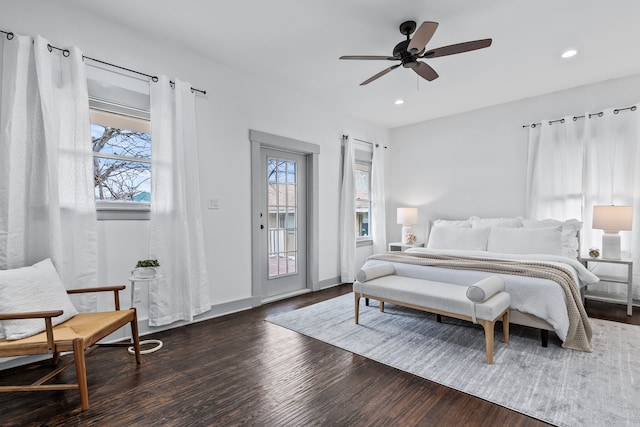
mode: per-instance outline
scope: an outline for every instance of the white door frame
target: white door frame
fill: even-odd
[[[252,230],[252,307],[261,306],[262,294],[262,281],[260,264],[262,253],[260,243],[264,234],[267,230],[267,216],[260,217],[260,213],[265,209],[261,202],[260,191],[264,178],[261,174],[261,148],[268,148],[300,154],[306,157],[306,177],[307,207],[306,211],[307,227],[307,260],[306,288],[312,291],[319,291],[319,234],[318,223],[319,215],[318,211],[319,191],[319,163],[320,145],[309,143],[254,130],[250,130],[249,137],[251,144],[251,179],[252,201],[251,211],[252,215],[251,225]]]

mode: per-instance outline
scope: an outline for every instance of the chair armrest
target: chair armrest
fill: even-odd
[[[45,323],[45,330],[47,339],[48,349],[50,353],[54,353],[54,343],[53,330],[52,317],[56,317],[63,314],[63,310],[53,310],[49,311],[30,312],[18,313],[0,313],[0,320],[21,319],[26,319],[43,318]]]
[[[116,286],[112,286],[89,288],[83,288],[70,290],[66,290],[68,294],[76,294],[94,292],[114,292],[114,298],[115,310],[120,310],[119,291],[126,289],[126,286],[122,285],[118,285]]]
[[[53,310],[51,311],[28,312],[20,313],[0,313],[0,320],[22,319],[45,318],[49,318],[56,317],[63,314],[63,310]]]

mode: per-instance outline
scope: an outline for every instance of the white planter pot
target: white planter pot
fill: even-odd
[[[154,278],[157,274],[157,269],[154,267],[137,267],[132,270],[132,275],[134,278],[143,279],[147,279]]]

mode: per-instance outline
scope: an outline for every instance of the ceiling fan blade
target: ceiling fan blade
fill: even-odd
[[[425,63],[420,61],[416,61],[408,64],[410,68],[414,70],[418,75],[427,80],[430,81],[434,80],[439,77],[438,73],[430,66]]]
[[[402,64],[398,64],[387,68],[371,77],[360,84],[362,87],[362,85],[366,85],[379,78],[385,75],[396,68],[400,66]]]
[[[388,56],[374,56],[354,55],[345,55],[347,56],[342,56],[338,59],[349,60],[399,60],[399,58],[392,57]]]
[[[407,51],[412,54],[416,54],[424,50],[426,45],[431,39],[435,32],[438,27],[438,23],[436,22],[424,21],[416,31],[407,48]]]
[[[465,42],[441,47],[428,51],[420,57],[427,58],[431,58],[444,56],[466,52],[488,47],[491,46],[492,39],[484,39],[480,40]]]

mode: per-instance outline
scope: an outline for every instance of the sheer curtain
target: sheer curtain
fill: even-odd
[[[384,190],[385,170],[385,158],[386,148],[379,144],[373,144],[373,151],[371,177],[371,196],[372,204],[371,208],[372,214],[373,252],[376,253],[385,252],[387,249],[386,241],[385,194]]]
[[[612,109],[603,110],[602,116],[594,116],[585,122],[584,138],[585,154],[584,195],[585,216],[582,237],[583,247],[602,247],[602,230],[591,229],[593,205],[630,205],[634,208],[632,231],[620,231],[622,251],[630,253],[632,259],[637,259],[640,249],[640,151],[638,147],[640,140],[638,111],[633,112],[626,110],[617,113]],[[602,290],[613,293],[626,294],[626,285],[606,282],[596,286]],[[640,298],[640,270],[634,268],[634,298]]]
[[[628,252],[633,259],[640,251],[640,172],[640,120],[637,112],[627,110],[619,111],[608,109],[599,114],[590,115],[586,112],[584,120],[566,116],[563,121],[549,125],[547,120],[529,131],[529,148],[527,186],[527,216],[537,219],[551,218],[562,219],[579,218],[583,223],[581,240],[582,254],[589,248],[602,246],[602,230],[592,230],[593,205],[632,205],[634,209],[633,230],[620,232],[623,252]],[[611,293],[626,294],[626,285],[604,282],[595,287]],[[640,280],[640,270],[635,268],[633,281],[635,286]],[[640,298],[640,287],[634,286],[633,293],[635,298]],[[611,269],[610,265],[597,266],[600,270]],[[617,270],[609,273],[618,274]]]
[[[571,117],[564,117],[562,121],[549,124],[549,120],[543,120],[541,124],[529,129],[529,139],[527,177],[527,205],[526,214],[529,219],[545,219],[550,218],[562,220],[582,218],[582,204],[583,144],[581,136],[581,129],[583,124],[576,121]]]
[[[341,279],[344,283],[353,282],[355,277],[355,262],[356,240],[355,232],[356,228],[355,219],[355,184],[354,179],[355,157],[355,151],[353,143],[349,137],[343,137],[343,167],[339,218]]]
[[[52,259],[63,281],[68,288],[97,287],[97,227],[93,183],[92,159],[87,88],[82,53],[76,48],[70,48],[65,55],[57,50],[48,50],[48,41],[38,36],[34,38],[16,35],[13,40],[3,40],[2,83],[0,121],[0,268],[13,268],[29,265],[48,257]],[[95,296],[73,299],[78,311],[92,311],[95,307]]]
[[[160,262],[163,279],[158,281],[158,286],[150,288],[149,322],[151,326],[160,326],[180,320],[192,321],[194,316],[210,310],[211,305],[205,255],[199,184],[198,153],[195,112],[195,96],[189,84],[176,79],[174,90],[166,76],[161,76],[158,82],[151,85],[152,151],[152,194],[150,228],[150,256]]]

